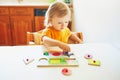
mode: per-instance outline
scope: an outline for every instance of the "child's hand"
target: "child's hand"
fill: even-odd
[[[70,52],[70,46],[69,46],[66,44],[61,42],[60,41],[59,46],[64,52]]]

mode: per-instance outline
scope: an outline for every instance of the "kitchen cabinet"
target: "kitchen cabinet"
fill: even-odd
[[[3,45],[3,46],[8,45],[12,45],[11,31],[10,23],[9,16],[9,12],[8,8],[0,8],[0,46]]]
[[[11,19],[12,30],[10,31],[12,31],[13,45],[25,45],[27,43],[26,40],[26,35],[27,31],[32,32],[32,22],[33,22],[31,18],[28,17],[30,16],[20,16],[22,17],[18,16],[12,16]]]
[[[17,7],[0,7],[0,46],[3,45],[5,46],[10,45],[26,45],[27,43],[27,36],[26,38],[27,34],[25,34],[29,31],[30,32],[32,32],[33,25],[34,21],[33,12],[33,8]]]
[[[29,8],[19,7],[16,8],[15,6],[14,8],[10,8],[10,21],[12,29],[11,28],[12,34],[12,40],[13,40],[12,44],[15,45],[26,45],[27,43],[27,38],[26,35],[27,37],[26,33],[29,31],[30,32],[32,32],[33,24],[34,20],[33,22],[34,18],[33,20],[33,8]]]
[[[11,31],[10,26],[9,17],[7,16],[0,16],[0,45],[12,45],[11,35]]]
[[[45,20],[44,16],[35,16],[35,25],[34,30],[35,32],[41,30],[45,28],[44,23],[44,18]]]

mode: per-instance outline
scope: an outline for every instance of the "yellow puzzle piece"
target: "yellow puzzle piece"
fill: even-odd
[[[49,61],[50,64],[60,64],[61,62],[60,58],[51,58]]]
[[[88,63],[89,65],[100,66],[101,64],[99,60],[95,60],[92,59],[88,60]]]

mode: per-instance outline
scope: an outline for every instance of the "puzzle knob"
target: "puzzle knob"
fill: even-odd
[[[44,52],[44,55],[47,56],[50,54],[48,52]]]

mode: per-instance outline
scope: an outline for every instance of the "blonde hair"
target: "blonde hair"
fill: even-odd
[[[68,4],[67,6],[64,2],[58,2],[58,1],[50,5],[45,15],[45,20],[44,25],[46,26],[50,26],[51,17],[52,19],[54,16],[63,17],[67,15],[67,13],[70,17],[71,19],[71,12],[69,6],[68,8]]]

